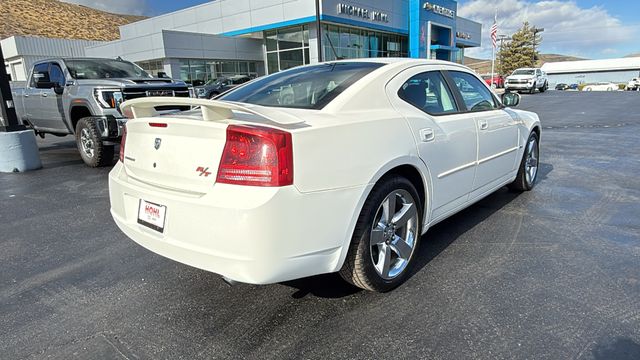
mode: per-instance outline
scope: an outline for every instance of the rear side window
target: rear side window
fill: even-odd
[[[220,100],[233,101],[265,106],[310,109],[321,109],[342,92],[362,77],[385,64],[378,63],[358,62],[344,62],[342,63],[329,63],[292,69],[264,77],[233,90],[218,99]]]
[[[398,96],[403,100],[423,111],[432,115],[438,115],[457,112],[458,110],[453,97],[440,72],[434,71],[417,74],[404,83],[398,92]]]
[[[449,73],[460,93],[468,111],[474,112],[492,110],[498,107],[492,94],[485,84],[473,75],[467,73],[455,71],[449,71]]]

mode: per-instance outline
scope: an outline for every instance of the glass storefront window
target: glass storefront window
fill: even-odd
[[[225,77],[230,77],[236,75],[241,75],[258,76],[261,62],[249,61],[221,60],[177,59],[180,66],[180,71],[179,78],[182,80],[195,86],[201,85],[210,80]],[[173,78],[177,78],[176,73]]]
[[[265,39],[267,51],[276,51],[277,49],[277,35],[275,30],[271,30],[273,31],[266,31],[265,34]]]
[[[297,49],[295,50],[283,51],[279,53],[280,61],[280,70],[285,70],[294,67],[299,66],[304,64],[303,52],[302,49]]]
[[[303,46],[308,47],[309,45],[309,30],[307,25],[305,25],[303,29]]]
[[[408,56],[408,38],[402,35],[372,31],[367,29],[363,29],[331,24],[322,24],[323,38],[323,48],[324,58],[326,61],[335,60],[336,57],[343,58],[389,57],[404,57]]]
[[[309,63],[309,29],[307,24],[300,26],[295,26],[274,30],[265,31],[264,34],[267,52],[267,69],[270,74],[293,67]]]
[[[278,46],[280,51],[290,49],[299,48],[303,47],[303,37],[301,27],[295,27],[291,28],[278,29]]]
[[[162,60],[148,60],[150,61],[137,62],[138,67],[139,66],[148,73],[155,77],[157,77],[158,76],[160,72],[164,73],[164,65]]]
[[[279,71],[278,55],[277,51],[272,53],[267,53],[267,57],[268,71],[269,74],[275,73]]]
[[[190,60],[189,62],[190,76],[191,82],[194,86],[198,86],[204,84],[207,80],[207,72],[205,68],[205,64],[204,60]]]

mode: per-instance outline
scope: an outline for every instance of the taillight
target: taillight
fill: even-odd
[[[154,127],[163,128],[167,128],[169,124],[165,123],[150,122],[149,125],[149,126]]]
[[[122,162],[124,162],[125,144],[126,143],[127,129],[126,125],[124,125],[123,128],[123,133],[121,139],[120,149],[119,156],[119,160]]]
[[[289,185],[293,184],[293,151],[291,133],[267,127],[230,125],[227,129],[226,142],[218,170],[216,181],[220,183],[255,186],[276,187]]]

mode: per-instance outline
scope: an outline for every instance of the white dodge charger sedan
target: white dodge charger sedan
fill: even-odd
[[[537,178],[541,124],[536,114],[509,108],[518,104],[520,95],[510,93],[499,100],[480,78],[465,67],[453,63],[413,59],[366,59],[331,62],[294,68],[251,81],[215,99],[145,98],[125,102],[120,108],[130,119],[121,147],[120,160],[109,175],[111,212],[119,228],[137,243],[158,254],[183,263],[222,275],[227,281],[266,284],[337,271],[347,281],[362,288],[377,291],[389,291],[408,278],[423,234],[432,226],[506,185],[520,192],[532,189]],[[161,115],[154,108],[164,105],[192,105],[194,110]]]

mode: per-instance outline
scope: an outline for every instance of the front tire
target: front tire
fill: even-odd
[[[385,292],[394,289],[405,281],[412,267],[415,254],[419,244],[421,231],[422,205],[415,186],[406,178],[399,176],[391,176],[384,179],[375,186],[365,203],[358,219],[347,256],[340,273],[343,279],[352,284],[363,289],[380,292]]]
[[[79,120],[76,126],[75,136],[78,149],[83,161],[90,167],[100,167],[112,165],[115,151],[113,145],[105,145],[100,135],[94,118],[86,117]]]
[[[529,91],[530,94],[534,94],[536,89],[537,84],[535,82],[532,87]]]
[[[526,191],[530,191],[535,186],[535,182],[537,178],[539,166],[539,139],[537,134],[534,131],[530,136],[525,147],[525,149],[516,178],[508,187],[512,190],[521,192]]]

